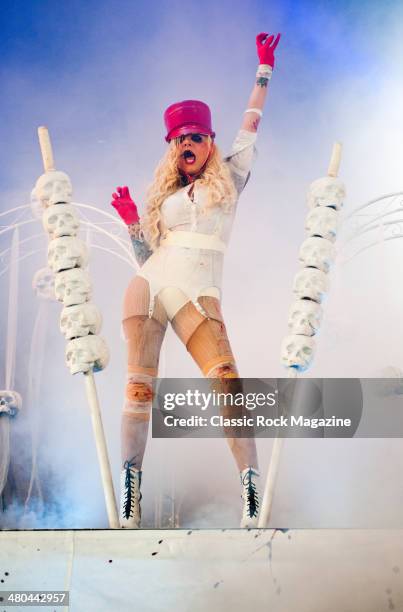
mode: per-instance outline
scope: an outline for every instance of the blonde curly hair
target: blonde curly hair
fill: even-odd
[[[146,194],[146,211],[141,226],[145,237],[150,247],[153,251],[158,247],[160,235],[161,205],[167,197],[181,188],[181,176],[178,169],[178,156],[179,138],[175,138],[169,144],[168,150],[158,164],[154,174],[154,181],[149,187]],[[198,180],[198,184],[206,186],[208,190],[205,207],[201,214],[206,214],[209,208],[219,205],[227,213],[231,211],[236,200],[237,194],[229,169],[223,160],[219,150],[209,135],[212,146],[209,159],[202,175]]]

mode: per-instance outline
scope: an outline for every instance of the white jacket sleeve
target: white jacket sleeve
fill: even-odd
[[[249,178],[251,167],[256,155],[256,149],[255,144],[257,136],[257,133],[242,129],[240,129],[233,143],[230,154],[224,158],[225,161],[228,165],[236,188],[239,194],[242,192]]]

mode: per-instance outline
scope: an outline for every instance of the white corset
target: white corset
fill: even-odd
[[[159,296],[171,320],[182,306],[190,300],[203,316],[208,316],[197,300],[202,295],[210,295],[220,299],[224,251],[211,247],[218,244],[228,244],[235,214],[237,202],[235,202],[230,213],[225,213],[220,204],[207,209],[207,214],[203,214],[207,188],[195,180],[192,201],[188,194],[190,186],[185,186],[166,198],[161,207],[161,244],[146,261],[137,273],[149,282],[150,292],[149,317],[153,315],[155,296]],[[243,189],[248,178],[254,154],[254,143],[256,139],[256,133],[240,130],[234,142],[230,155],[224,159],[228,165],[239,196]],[[174,232],[186,231],[186,242],[175,240],[168,245],[163,239],[168,230]],[[191,232],[195,233],[195,245],[190,246],[188,239]]]

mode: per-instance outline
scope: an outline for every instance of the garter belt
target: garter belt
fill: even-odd
[[[190,299],[202,315],[208,317],[207,313],[198,301],[194,291],[190,292],[174,286],[168,286],[162,289],[155,287],[155,281],[147,270],[140,270],[139,275],[147,279],[150,284],[151,293],[149,307],[149,317],[151,317],[154,309],[154,304],[155,296],[158,292],[160,299],[164,306],[170,320],[174,317],[177,311]],[[224,253],[226,245],[217,234],[208,234],[190,231],[173,230],[168,230],[161,236],[159,247],[179,247],[200,250],[209,250]],[[204,289],[202,294],[197,291],[197,295],[208,295],[218,298],[220,297],[220,290],[213,286],[208,289]],[[147,263],[151,261],[148,259],[144,267],[147,268]]]

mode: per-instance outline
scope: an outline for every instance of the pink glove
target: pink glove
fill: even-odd
[[[115,208],[122,219],[126,225],[130,225],[139,222],[139,217],[137,207],[130,195],[128,187],[124,186],[125,187],[117,187],[117,193],[112,194],[113,199],[111,205]]]
[[[259,33],[256,38],[257,51],[259,58],[260,64],[267,64],[274,68],[274,64],[275,60],[274,55],[274,51],[277,46],[281,36],[281,34],[279,33],[273,43],[274,35],[268,35],[268,33]]]

